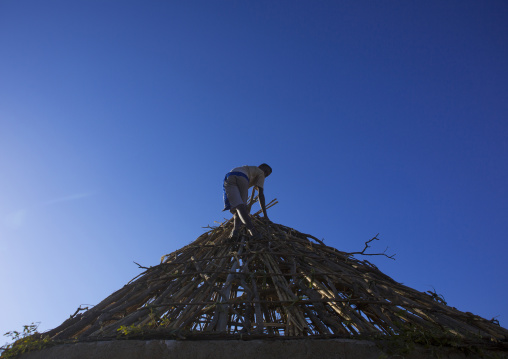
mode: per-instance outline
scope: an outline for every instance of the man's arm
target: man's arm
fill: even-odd
[[[267,215],[267,213],[265,205],[265,199],[264,192],[262,187],[258,187],[259,196],[259,200],[262,212],[263,212],[264,218],[269,219]]]

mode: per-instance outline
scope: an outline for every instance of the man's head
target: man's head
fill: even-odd
[[[264,163],[258,166],[258,168],[259,168],[264,172],[265,176],[266,177],[267,177],[272,173],[272,169],[268,164]]]

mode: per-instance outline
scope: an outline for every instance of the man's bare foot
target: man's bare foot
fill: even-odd
[[[250,235],[251,233],[251,238],[254,240],[258,240],[262,239],[262,234],[256,230],[249,230]]]
[[[239,230],[233,230],[230,234],[229,239],[230,241],[234,241],[238,240],[239,236]]]

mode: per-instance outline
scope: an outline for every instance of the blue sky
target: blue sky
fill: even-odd
[[[140,272],[133,260],[145,266],[158,264],[161,256],[188,244],[204,231],[203,227],[225,218],[221,203],[223,175],[235,166],[269,163],[274,171],[265,184],[266,199],[278,198],[280,203],[268,211],[271,220],[313,235],[342,251],[360,251],[365,241],[380,233],[372,252],[396,253],[396,261],[378,257],[367,258],[396,280],[421,291],[436,290],[453,306],[488,318],[496,317],[504,327],[508,327],[507,290],[508,176],[508,6],[505,1],[181,1],[32,1],[0,1],[0,250],[0,333],[21,329],[24,324],[41,321],[40,330],[49,330],[64,321],[80,304],[96,304]]]

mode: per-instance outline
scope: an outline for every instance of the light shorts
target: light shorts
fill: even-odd
[[[248,195],[249,182],[246,178],[241,176],[231,175],[226,180],[224,183],[224,189],[228,199],[231,207],[230,211],[232,211],[239,205],[247,203]]]

